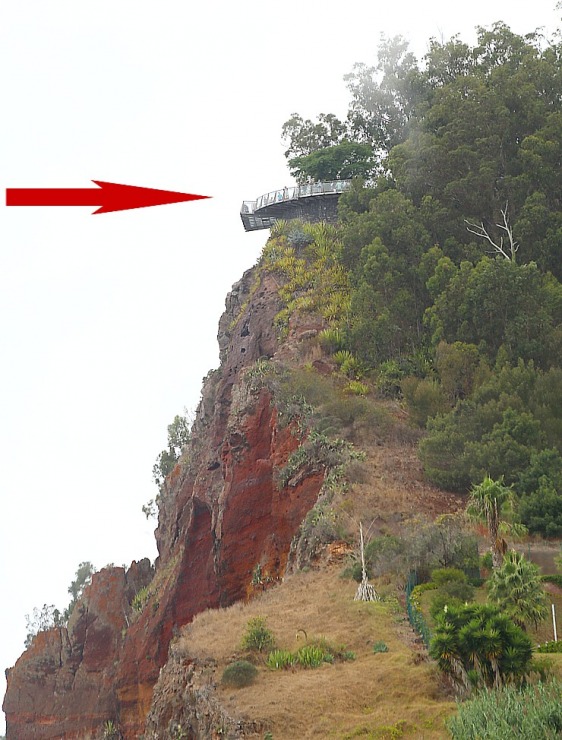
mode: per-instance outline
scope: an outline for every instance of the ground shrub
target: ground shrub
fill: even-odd
[[[258,671],[255,665],[245,660],[238,660],[228,665],[225,669],[222,675],[222,684],[231,687],[239,688],[251,685],[256,679]]]
[[[562,685],[559,681],[553,681],[546,684],[542,683],[519,690],[512,686],[505,686],[498,690],[480,693],[471,700],[459,705],[458,714],[449,720],[447,724],[453,740],[479,740],[503,738],[518,738],[526,740],[547,740],[561,736],[562,730],[562,704],[560,700]]]
[[[388,647],[384,641],[378,641],[373,644],[373,653],[383,653],[388,652]]]
[[[315,645],[305,645],[298,650],[296,655],[297,661],[300,665],[306,668],[315,668],[320,666],[324,662],[332,662],[334,657],[330,654],[325,652],[322,648]]]
[[[242,639],[242,648],[249,651],[262,652],[274,650],[275,644],[275,640],[272,632],[266,626],[266,618],[258,616],[250,619],[247,625],[246,632]]]
[[[556,641],[552,640],[540,645],[536,648],[536,652],[541,653],[562,653],[562,641]]]
[[[547,574],[541,576],[541,580],[544,582],[552,583],[562,588],[562,574]]]
[[[270,668],[275,669],[286,669],[292,666],[296,663],[296,656],[289,651],[283,650],[275,650],[270,653],[265,664]]]

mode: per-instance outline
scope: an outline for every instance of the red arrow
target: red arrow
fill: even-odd
[[[6,188],[6,206],[101,206],[93,213],[96,214],[173,203],[210,198],[206,196],[111,183],[100,181],[93,181],[99,188],[55,189]]]

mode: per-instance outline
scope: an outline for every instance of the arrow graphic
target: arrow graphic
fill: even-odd
[[[159,205],[210,198],[206,196],[191,194],[97,181],[93,181],[98,188],[63,188],[59,189],[35,188],[6,188],[6,206],[101,206],[92,213],[96,214]]]

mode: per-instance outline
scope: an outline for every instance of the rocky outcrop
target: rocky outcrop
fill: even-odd
[[[153,568],[147,559],[131,566],[126,572],[124,568],[106,568],[93,576],[92,581],[75,609],[67,627],[56,628],[37,634],[29,648],[7,674],[8,688],[3,708],[8,718],[8,738],[94,738],[106,721],[114,721],[119,712],[114,686],[116,671],[115,660],[119,653],[126,630],[131,601],[136,593],[153,578]]]
[[[245,374],[259,358],[273,358],[279,350],[273,323],[280,306],[274,276],[254,268],[246,273],[229,294],[219,328],[220,368],[206,377],[189,447],[169,477],[162,495],[156,534],[159,554],[155,575],[138,610],[131,610],[133,574],[140,570],[107,569],[96,575],[79,611],[67,628],[41,633],[8,674],[8,687],[4,707],[7,717],[8,738],[87,738],[102,735],[104,722],[114,722],[126,739],[142,737],[156,682],[168,658],[169,647],[176,630],[204,609],[227,605],[247,595],[256,564],[273,579],[283,574],[291,542],[308,510],[315,504],[324,476],[318,471],[279,491],[274,480],[275,467],[283,465],[299,443],[290,426],[279,425],[278,415],[268,388],[253,389]],[[139,577],[136,592],[148,581]],[[298,343],[298,331],[292,330],[292,341]]]

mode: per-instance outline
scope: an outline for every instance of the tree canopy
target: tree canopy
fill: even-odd
[[[501,21],[488,28],[478,28],[476,44],[470,45],[456,37],[441,41],[432,38],[427,54],[418,61],[403,38],[382,39],[375,64],[356,64],[345,79],[351,97],[346,117],[323,112],[316,121],[295,114],[282,126],[290,169],[299,180],[355,177],[352,188],[339,198],[340,229],[334,258],[347,275],[348,299],[330,318],[330,328],[337,332],[339,351],[347,352],[344,366],[373,379],[383,394],[399,396],[409,408],[413,422],[427,430],[419,451],[426,475],[441,487],[465,492],[488,476],[513,487],[522,521],[533,531],[552,536],[561,532],[562,480],[553,457],[562,455],[562,195],[562,43],[559,36],[550,41],[537,31],[519,35]]]

